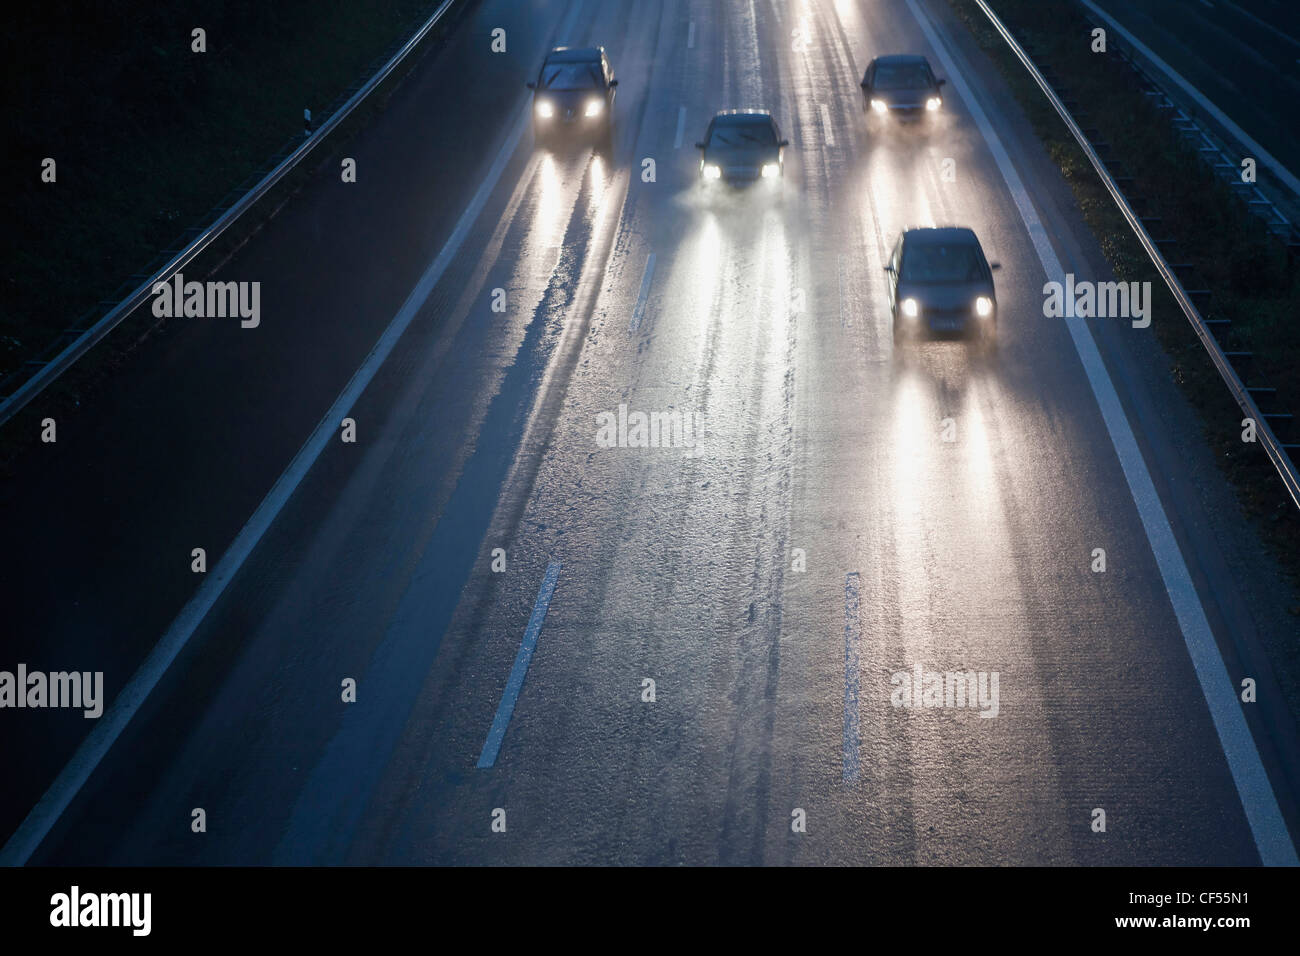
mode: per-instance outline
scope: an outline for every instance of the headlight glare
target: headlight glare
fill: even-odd
[[[601,114],[604,108],[604,103],[598,99],[593,99],[587,102],[585,110],[585,116],[589,117],[593,117]]]
[[[871,107],[876,113],[884,114],[887,110],[887,105],[883,100],[877,99],[871,99]]]
[[[554,106],[548,101],[544,100],[540,100],[535,104],[536,115],[541,118],[551,118],[554,114]]]
[[[919,304],[914,298],[905,298],[901,304],[901,308],[904,315],[909,318],[914,318],[918,316],[919,312]]]
[[[761,171],[762,178],[774,178],[780,175],[780,166],[776,163],[767,163],[762,166]]]
[[[720,179],[721,175],[721,168],[717,165],[709,163],[704,163],[701,168],[704,179]]]
[[[929,97],[925,103],[927,111],[937,111],[941,105],[941,100],[937,97]]]
[[[977,315],[982,318],[987,318],[993,313],[993,304],[991,298],[984,296],[978,296],[975,302],[975,310]]]

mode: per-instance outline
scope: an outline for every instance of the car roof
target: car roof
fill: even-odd
[[[742,125],[760,121],[766,121],[771,120],[771,111],[754,109],[734,109],[719,111],[713,118],[713,122],[728,125]]]
[[[872,63],[888,65],[918,65],[923,64],[928,65],[928,61],[925,56],[917,54],[896,54],[875,57]]]
[[[546,63],[588,63],[600,60],[604,51],[604,47],[577,48],[557,47],[552,49],[546,58]]]
[[[950,227],[917,227],[904,230],[903,237],[908,244],[933,244],[962,242],[980,245],[974,231],[967,227]]]

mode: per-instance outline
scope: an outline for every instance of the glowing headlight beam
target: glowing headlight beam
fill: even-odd
[[[537,102],[535,108],[537,117],[545,119],[553,117],[554,113],[554,107],[550,102],[543,100]]]
[[[913,298],[905,298],[901,304],[901,308],[904,315],[909,318],[915,318],[919,313],[919,306],[917,301]]]

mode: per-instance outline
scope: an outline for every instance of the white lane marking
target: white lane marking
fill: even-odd
[[[845,649],[845,672],[842,776],[845,783],[855,782],[859,775],[860,723],[859,708],[860,674],[859,649],[861,631],[859,618],[860,598],[860,580],[858,571],[845,575],[845,620],[844,627]]]
[[[560,561],[551,561],[548,566],[498,708],[476,765],[480,769],[491,768],[495,763],[539,637],[561,568]]]
[[[340,422],[371,382],[456,255],[490,197],[526,129],[529,114],[525,94],[516,105],[516,118],[476,193],[458,221],[453,232],[354,375],[222,557],[47,790],[0,851],[0,866],[20,866],[26,863],[121,734],[257,545],[325,448],[335,437]],[[570,11],[558,35],[569,34],[584,3],[578,0]]]
[[[674,149],[678,149],[682,147],[686,114],[686,108],[682,105],[679,109],[674,144]]]
[[[687,49],[693,49],[695,41],[695,24],[692,20],[689,24],[687,43]]]
[[[848,328],[848,305],[845,294],[845,270],[844,257],[842,253],[837,255],[837,266],[836,271],[840,318],[842,330]]]
[[[1300,196],[1300,179],[1295,175],[1236,124],[1188,81],[1128,31],[1112,17],[1089,0],[1079,0],[1082,4],[1103,20],[1161,71],[1182,88],[1185,93],[1244,145],[1266,166],[1294,192]]]
[[[1268,865],[1297,865],[1297,855],[1246,720],[1237,702],[1236,691],[1218,648],[1198,594],[1124,410],[1086,322],[1068,320],[1067,325],[1128,484],[1176,616],[1263,864]],[[986,114],[963,79],[942,42],[914,0],[906,1],[987,143],[1020,214],[1049,281],[1063,281],[1064,272],[1017,171]]]
[[[835,142],[834,133],[829,110],[827,105],[822,104],[819,108],[823,129],[825,144],[831,147],[835,146]]]
[[[642,321],[655,268],[655,256],[653,252],[648,255],[644,269],[638,297],[629,326],[629,332],[637,332]]]

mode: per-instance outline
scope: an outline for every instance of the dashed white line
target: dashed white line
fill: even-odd
[[[677,124],[674,141],[674,149],[680,149],[683,141],[686,113],[686,107],[679,107]]]
[[[638,297],[629,326],[629,331],[634,333],[638,330],[644,315],[655,267],[655,255],[653,252],[648,255],[641,283]]]
[[[476,766],[481,769],[491,768],[496,761],[545,619],[561,567],[559,561],[551,561],[548,566],[502,697]]]
[[[860,719],[859,715],[860,667],[859,655],[860,635],[859,609],[860,605],[860,580],[858,572],[851,572],[845,576],[845,615],[844,628],[845,650],[845,669],[842,778],[845,783],[855,782],[859,777]]]
[[[843,254],[838,254],[837,259],[837,266],[836,270],[838,298],[841,325],[842,329],[848,329],[848,316],[845,292],[845,267]]]
[[[694,49],[695,37],[695,24],[693,21],[689,23],[687,43],[687,49]]]
[[[827,146],[835,147],[835,137],[828,106],[822,103],[819,107],[825,142]]]

